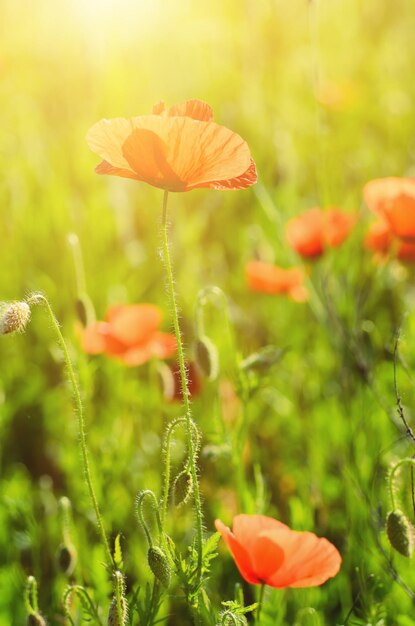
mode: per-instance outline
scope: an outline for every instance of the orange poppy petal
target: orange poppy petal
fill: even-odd
[[[82,340],[82,346],[84,351],[89,354],[95,354],[106,353],[112,355],[116,355],[122,353],[125,349],[125,345],[117,338],[112,335],[112,326],[108,322],[98,321],[91,324],[84,329]]]
[[[110,323],[112,335],[129,347],[146,342],[159,327],[162,321],[162,312],[158,306],[150,304],[135,304],[131,305],[123,305],[112,307],[107,311],[106,320]]]
[[[184,116],[189,117],[195,120],[204,121],[213,121],[213,109],[206,102],[196,99],[191,99],[174,105],[167,110],[167,115],[172,116]]]
[[[285,557],[284,550],[277,543],[267,536],[261,534],[255,538],[256,540],[252,550],[252,561],[255,574],[262,582],[269,584],[268,582],[275,573],[282,566]]]
[[[106,161],[102,161],[97,167],[96,165],[95,172],[100,175],[112,175],[129,178],[137,180],[142,180],[136,173],[128,169],[115,167]]]
[[[177,344],[175,336],[169,333],[155,332],[151,337],[149,341],[149,348],[153,356],[160,359],[166,359],[172,357],[176,353],[177,349]]]
[[[331,208],[324,211],[319,208],[313,208],[292,219],[287,223],[286,230],[286,234],[287,240],[291,247],[303,256],[309,257],[313,257],[321,255],[327,246],[334,247],[340,246],[350,233],[356,221],[355,216],[344,212],[336,208]]]
[[[215,522],[216,529],[220,532],[232,555],[235,561],[235,563],[242,577],[250,584],[260,584],[261,580],[254,573],[248,552],[235,537],[228,527],[226,527],[218,518]]]
[[[157,187],[172,191],[187,191],[196,187],[242,188],[252,184],[256,179],[249,149],[245,141],[238,135],[230,130],[211,121],[199,121],[187,116],[171,116],[158,114],[125,119],[101,120],[88,131],[87,140],[90,148],[115,169],[111,169],[107,166],[100,166],[100,173],[107,172],[113,175],[126,176],[126,172],[133,172],[126,177],[135,177]],[[195,114],[207,115],[205,105],[197,104],[183,105],[183,110],[189,110]],[[160,105],[155,110],[162,110]]]
[[[90,128],[86,136],[87,143],[91,150],[97,154],[105,161],[115,168],[132,171],[122,152],[122,146],[135,127],[132,119],[120,118],[109,119],[102,119]]]
[[[139,366],[151,360],[153,356],[148,344],[144,344],[140,346],[136,346],[125,349],[121,354],[115,355],[119,361],[130,367]]]
[[[251,158],[251,163],[247,171],[241,175],[237,177],[228,180],[218,181],[213,181],[207,185],[205,184],[196,185],[192,186],[192,189],[203,187],[207,187],[218,190],[238,190],[247,188],[251,186],[257,182],[257,174],[255,162]]]
[[[287,269],[281,268],[272,264],[261,261],[252,261],[246,264],[246,278],[249,288],[255,291],[270,294],[279,294],[284,293],[295,294],[297,288],[301,286],[304,279],[304,274],[301,268],[293,268]]]
[[[371,224],[364,240],[365,247],[376,252],[387,252],[392,242],[392,234],[388,224],[385,220],[380,220]]]
[[[251,158],[248,146],[239,135],[213,122],[200,122],[187,117],[142,116],[133,120],[134,125],[155,133],[159,138],[156,148],[150,146],[152,163],[157,165],[162,174],[165,167],[167,180],[159,179],[156,185],[173,191],[188,190],[198,187],[208,187],[211,182],[232,179],[243,175],[251,167]],[[129,145],[128,156],[130,163],[134,162],[134,169],[141,177],[142,171],[139,158],[148,158],[143,152],[139,142],[143,135],[136,135]],[[137,159],[133,154],[133,144],[138,152]],[[148,142],[145,143],[144,152],[149,149]],[[175,176],[170,182],[171,170]],[[153,178],[153,172],[149,171],[149,176]]]
[[[363,190],[364,199],[369,209],[386,219],[391,229],[396,236],[404,238],[411,238],[415,237],[415,178],[410,178],[386,177],[387,178],[373,180],[366,184]]]
[[[168,154],[168,146],[155,132],[142,128],[134,130],[124,142],[122,150],[123,154],[131,168],[135,173],[137,178],[154,186],[172,191],[184,191],[186,183],[179,178],[167,162]]]
[[[323,214],[320,208],[312,208],[306,212],[288,221],[286,228],[286,237],[289,245],[301,255],[311,257],[321,255],[324,249],[323,242]]]
[[[105,337],[110,330],[110,326],[107,322],[97,321],[87,326],[82,333],[82,348],[85,353],[90,354],[99,354],[104,352],[106,348],[106,341]]]
[[[265,531],[261,534],[272,540],[283,548],[285,558],[283,564],[267,582],[270,586],[279,587],[305,587],[321,585],[328,579],[334,576],[338,573],[342,561],[339,552],[327,539],[317,537],[314,533],[306,532],[297,532],[290,529],[281,529],[272,531]]]

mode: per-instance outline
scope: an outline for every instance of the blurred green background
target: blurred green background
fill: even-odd
[[[111,303],[153,302],[165,311],[165,331],[171,322],[159,251],[162,192],[137,182],[94,175],[97,158],[86,148],[85,133],[98,119],[149,114],[155,101],[164,100],[167,106],[189,98],[201,98],[213,106],[216,121],[243,135],[258,166],[259,184],[244,192],[197,191],[170,195],[172,249],[185,343],[189,351],[195,335],[194,318],[198,292],[209,284],[221,287],[228,297],[237,356],[244,357],[270,343],[286,350],[283,360],[251,381],[255,389],[245,407],[247,438],[242,457],[248,485],[245,507],[273,515],[297,529],[312,530],[331,539],[345,556],[341,575],[319,590],[273,590],[268,599],[270,624],[294,624],[302,608],[311,606],[319,610],[319,624],[341,624],[355,601],[355,609],[348,623],[410,626],[415,594],[415,575],[410,562],[391,554],[382,528],[389,507],[385,479],[388,463],[413,453],[394,411],[393,336],[403,323],[399,380],[409,421],[413,398],[414,270],[394,261],[379,267],[361,244],[370,217],[362,204],[362,185],[373,177],[414,175],[415,141],[415,8],[413,0],[289,0],[191,2],[183,0],[0,0],[0,291],[2,300],[17,300],[39,290],[47,294],[69,344],[83,390],[93,468],[107,529],[122,534],[129,588],[149,579],[144,539],[134,517],[134,495],[142,488],[160,489],[162,435],[168,419],[182,410],[162,400],[154,363],[130,370],[103,357],[88,358],[81,353],[75,307],[78,289],[69,233],[79,236],[88,292],[100,320]],[[61,540],[56,498],[67,494],[73,505],[79,560],[76,577],[95,589],[95,599],[107,607],[112,585],[106,580],[80,467],[76,423],[59,351],[47,318],[37,309],[25,335],[0,338],[0,625],[24,623],[22,591],[26,574],[36,574],[40,587],[40,603],[51,624],[63,623],[58,602],[66,581],[57,571],[54,556]],[[244,279],[244,264],[255,256],[286,266],[299,262],[283,240],[286,220],[312,206],[334,206],[357,212],[360,219],[349,241],[306,268],[315,287],[314,308],[278,297],[249,293]],[[241,507],[229,470],[227,448],[232,448],[241,410],[231,372],[233,359],[223,327],[223,311],[214,306],[209,311],[209,333],[218,345],[223,373],[218,383],[205,383],[193,409],[204,436],[201,471],[208,532],[219,515],[227,524]],[[222,550],[209,584],[216,606],[233,595],[233,584],[240,579],[232,561]],[[192,509],[178,513],[170,530],[178,541],[188,542]],[[172,599],[170,624],[187,623],[178,600]],[[403,506],[411,513],[409,476],[403,472]]]

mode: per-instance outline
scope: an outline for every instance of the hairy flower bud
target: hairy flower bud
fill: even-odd
[[[0,306],[0,334],[9,334],[15,332],[24,332],[30,318],[30,307],[25,301],[17,301],[10,303],[2,303]]]
[[[115,596],[111,603],[108,616],[107,626],[124,626],[127,622],[127,618],[128,608],[126,600],[123,596],[120,600],[121,608],[121,613],[122,619],[121,623],[118,616],[117,603]]]
[[[173,494],[173,503],[176,507],[187,503],[189,500],[193,492],[193,481],[190,472],[186,469],[179,473],[174,481],[172,490]]]
[[[397,509],[388,513],[386,524],[386,530],[389,541],[392,547],[405,557],[410,558],[414,551],[415,538],[414,535],[414,528],[406,515],[401,510]]]
[[[157,546],[151,546],[148,551],[148,563],[150,568],[152,572],[156,578],[163,586],[167,588],[169,586],[171,577],[171,569],[167,558],[165,554],[161,548]]]

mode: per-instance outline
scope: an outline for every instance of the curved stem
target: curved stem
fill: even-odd
[[[162,234],[164,258],[167,275],[168,286],[172,308],[174,329],[177,343],[178,359],[182,388],[183,402],[185,411],[187,438],[187,446],[189,455],[190,467],[190,472],[192,477],[194,492],[194,499],[196,523],[198,564],[197,563],[198,578],[200,579],[202,574],[203,542],[203,517],[200,496],[199,485],[196,464],[196,452],[193,440],[192,429],[191,410],[183,347],[178,317],[178,310],[174,286],[172,266],[170,256],[168,238],[167,215],[167,207],[168,191],[164,191],[163,199],[162,222]]]
[[[395,474],[400,467],[404,464],[408,463],[414,466],[415,464],[415,459],[407,457],[403,459],[396,463],[390,472],[388,480],[388,486],[392,505],[392,509],[395,510],[396,506],[395,491],[394,486]]]
[[[91,501],[94,509],[99,533],[101,540],[105,550],[107,565],[112,568],[114,564],[98,503],[93,485],[90,469],[86,439],[83,409],[79,387],[76,379],[66,343],[60,329],[59,324],[54,314],[46,297],[41,294],[36,294],[27,300],[28,304],[36,304],[43,303],[46,307],[48,313],[59,344],[63,352],[64,358],[72,388],[77,411],[79,435],[84,474]]]
[[[164,530],[164,526],[167,509],[171,477],[171,456],[170,452],[171,440],[176,428],[182,425],[187,426],[187,421],[185,417],[178,417],[171,422],[167,427],[165,439],[163,448],[165,469],[160,506],[160,514],[161,526]],[[199,446],[199,433],[193,420],[191,420],[191,427],[193,431],[194,441],[194,449],[197,450]]]
[[[148,490],[144,490],[138,494],[136,504],[136,511],[138,519],[144,531],[150,549],[153,545],[153,541],[149,530],[148,525],[144,517],[143,510],[143,505],[144,499],[148,496],[152,501],[153,506],[157,523],[158,530],[161,538],[163,533],[162,524],[158,508],[159,507],[157,499],[153,491],[146,489]]]

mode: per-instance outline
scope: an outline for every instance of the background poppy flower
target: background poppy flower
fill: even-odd
[[[85,328],[82,335],[82,349],[89,354],[98,354],[103,353],[116,358],[129,366],[136,366],[155,358],[163,359],[171,357],[176,352],[176,341],[173,335],[159,331],[162,319],[162,312],[157,306],[150,304],[136,304],[111,307],[106,314],[106,320],[94,322]]]
[[[301,255],[305,257],[313,257],[321,255],[327,247],[337,247],[342,244],[349,234],[353,227],[356,220],[353,215],[345,213],[339,209],[335,208],[324,210],[320,208],[313,208],[288,221],[286,228],[286,235],[289,245]]]
[[[308,293],[304,285],[304,271],[300,268],[291,268],[287,269],[262,261],[251,261],[246,264],[246,278],[248,287],[254,291],[271,294],[285,294],[293,300],[302,302],[308,299]]]
[[[105,160],[95,168],[97,173],[121,176],[145,182],[153,186],[170,191],[187,191],[197,188],[209,188],[227,190],[234,190],[248,187],[256,182],[257,178],[255,165],[246,142],[237,134],[228,129],[213,122],[213,112],[210,106],[199,100],[190,100],[175,105],[166,110],[162,102],[154,105],[153,114],[128,119],[124,118],[104,119],[94,125],[87,133],[87,141],[90,148]]]
[[[389,224],[383,219],[371,224],[365,238],[364,243],[366,248],[382,256],[390,254],[403,261],[415,262],[415,242],[404,241],[396,237],[391,230]]]
[[[318,537],[310,532],[300,532],[294,531],[284,524],[272,518],[260,515],[238,515],[233,518],[233,532],[219,520],[214,521],[216,528],[221,534],[231,552],[241,576],[250,584],[266,584],[275,588],[294,587],[308,587],[321,585],[339,572],[341,561],[341,557],[338,551],[327,539]]]
[[[386,178],[372,180],[366,184],[363,190],[364,199],[368,208],[384,219],[388,224],[392,233],[397,237],[406,238],[415,238],[415,178],[386,177]]]

